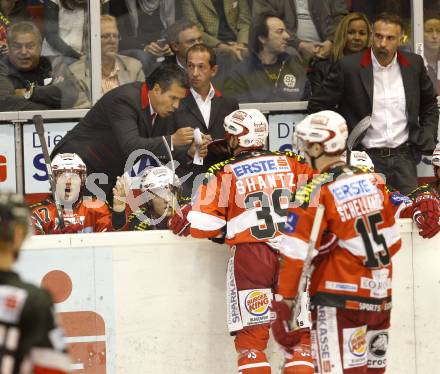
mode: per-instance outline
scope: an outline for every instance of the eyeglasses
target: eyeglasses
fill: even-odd
[[[101,39],[106,40],[108,40],[112,38],[118,40],[120,40],[120,37],[118,33],[104,33],[106,34],[101,34]]]

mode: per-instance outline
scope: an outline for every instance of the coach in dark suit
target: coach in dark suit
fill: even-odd
[[[162,137],[164,134],[166,142],[170,148],[181,146],[192,143],[193,129],[189,127],[183,127],[176,131],[163,123],[163,118],[172,114],[178,107],[181,99],[185,97],[188,86],[186,74],[176,65],[164,65],[157,68],[147,79],[145,83],[139,82],[131,83],[115,88],[103,96],[91,109],[87,114],[57,145],[52,153],[52,157],[59,153],[72,152],[77,153],[83,160],[87,167],[87,173],[103,173],[107,175],[108,181],[100,180],[98,185],[106,194],[108,200],[117,177],[123,174],[126,161],[133,152],[139,150],[149,151],[161,161],[169,160],[167,149]],[[94,191],[88,190],[93,194],[97,194],[96,188]]]
[[[205,157],[203,165],[195,165],[190,157],[176,170],[180,177],[193,173],[184,183],[184,195],[188,196],[191,194],[194,179],[197,175],[204,174],[209,166],[211,166],[213,157],[207,150],[206,146],[210,141],[224,138],[224,131],[223,124],[225,115],[226,116],[238,108],[238,102],[234,99],[225,97],[212,86],[211,80],[217,72],[216,56],[213,49],[203,44],[196,44],[189,49],[187,53],[187,70],[190,82],[190,91],[187,97],[183,99],[180,107],[170,118],[175,128],[185,128],[189,126],[195,129],[199,128],[204,135],[204,144],[201,150],[201,155]],[[195,144],[192,144],[189,150],[189,155],[194,156]]]
[[[416,54],[398,51],[403,33],[402,22],[398,16],[383,13],[374,21],[373,29],[372,48],[364,52],[347,56],[340,60],[324,82],[322,87],[310,98],[308,108],[311,113],[327,109],[336,110],[345,118],[350,130],[365,116],[372,116],[371,125],[361,138],[358,148],[367,151],[374,163],[376,171],[385,174],[388,183],[403,193],[408,193],[417,186],[416,155],[422,153],[431,154],[436,145],[438,122],[438,110],[435,92],[421,57]]]

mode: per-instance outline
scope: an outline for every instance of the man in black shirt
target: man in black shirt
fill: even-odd
[[[41,52],[41,35],[38,29],[33,23],[25,21],[16,23],[9,27],[7,39],[9,54],[0,60],[0,111],[4,111],[54,109],[71,108],[75,102],[78,94],[76,81],[68,69],[62,62],[60,57],[50,60],[49,58],[40,56]]]
[[[61,374],[70,372],[70,360],[65,352],[62,331],[55,322],[53,302],[48,292],[22,281],[18,275],[11,270],[18,256],[21,245],[26,237],[29,225],[29,211],[21,198],[17,195],[0,193],[0,328],[2,332],[2,339],[0,345],[0,365],[2,374],[11,374],[27,372],[46,374],[53,373]]]

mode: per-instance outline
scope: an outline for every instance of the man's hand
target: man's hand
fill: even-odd
[[[175,146],[180,146],[189,144],[193,141],[193,137],[194,129],[190,127],[184,127],[186,128],[181,128],[176,131],[171,137],[172,137],[172,144]]]
[[[190,224],[187,218],[188,213],[191,211],[191,204],[186,204],[188,205],[184,205],[181,209],[181,215],[177,214],[177,213],[169,219],[168,224],[169,229],[175,234],[179,236],[188,236],[190,233]]]
[[[195,153],[197,148],[199,149],[199,156],[203,158],[205,158],[208,154],[208,147],[211,142],[212,142],[212,138],[211,135],[202,133],[202,140],[203,140],[202,144],[197,145],[194,141],[192,143],[190,147],[187,152],[188,156],[192,158],[194,158]]]
[[[439,220],[440,216],[440,203],[438,199],[432,194],[428,193],[424,193],[416,197],[413,206],[412,216],[414,221],[419,229],[419,234],[424,238],[431,238],[435,236],[440,230]]]
[[[226,52],[233,56],[237,61],[242,61],[248,52],[248,50],[246,46],[245,46],[241,43],[236,43],[232,42],[230,43],[221,43],[217,45],[216,49],[221,52]]]
[[[271,303],[271,311],[275,313],[275,319],[271,323],[272,333],[275,340],[288,352],[293,352],[294,346],[298,344],[301,338],[302,334],[309,333],[309,329],[305,328],[294,330],[290,330],[289,324],[292,318],[292,311],[290,306],[284,301],[279,301],[273,300]]]
[[[321,43],[307,42],[303,41],[299,43],[298,48],[300,52],[305,59],[309,59],[314,56],[319,52],[320,44]]]
[[[165,44],[163,47],[159,46],[160,45],[155,42],[151,42],[151,43],[145,46],[144,51],[149,53],[155,56],[160,57],[170,55],[172,54],[172,51],[169,45],[170,44]]]
[[[19,97],[24,97],[24,93],[26,92],[26,89],[22,88],[24,89],[15,89],[15,95]]]
[[[330,57],[332,46],[332,42],[328,40],[327,40],[322,43],[319,44],[318,50],[315,56],[323,59],[326,59]]]
[[[113,211],[120,213],[121,212],[125,211],[127,198],[129,191],[129,184],[125,176],[121,176],[123,177],[117,177],[117,180],[115,185],[113,189],[112,188],[113,196]]]

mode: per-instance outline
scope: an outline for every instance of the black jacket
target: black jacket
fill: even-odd
[[[308,110],[312,113],[324,110],[337,110],[346,120],[350,131],[362,119],[372,113],[373,101],[373,89],[374,85],[371,52],[370,48],[365,51],[346,56],[335,63],[334,67],[320,89],[309,99]],[[409,141],[421,152],[431,154],[436,145],[439,114],[436,96],[432,83],[427,73],[422,57],[412,53],[398,51],[398,61],[400,68],[405,92],[409,131]]]
[[[161,136],[175,132],[163,125],[162,119],[157,117],[153,127],[150,112],[150,107],[148,99],[148,90],[146,84],[141,82],[135,82],[120,86],[110,91],[101,98],[80,121],[73,129],[68,132],[56,146],[51,155],[52,159],[57,153],[73,152],[78,154],[86,164],[88,174],[95,173],[105,173],[108,177],[108,183],[102,183],[101,187],[109,198],[117,177],[123,174],[126,161],[132,152],[139,150],[146,150],[156,156],[159,161],[169,161],[168,153]],[[166,136],[167,142],[171,148],[171,136]]]
[[[225,117],[235,110],[239,108],[237,100],[223,96],[218,90],[212,99],[211,104],[211,111],[209,124],[208,128],[204,121],[203,117],[191,92],[188,95],[182,102],[178,110],[168,119],[173,124],[169,127],[176,129],[186,127],[199,128],[202,133],[206,134],[210,134],[213,140],[223,139],[225,134],[223,125]],[[180,152],[182,152],[178,158],[180,164],[176,171],[179,177],[186,177],[183,186],[183,196],[188,197],[193,189],[193,183],[196,176],[203,175],[212,164],[212,155],[208,154],[204,161],[204,165],[195,165],[189,157],[184,157],[189,147],[181,147]]]
[[[25,72],[17,70],[10,62],[6,56],[0,60],[0,111],[32,110],[49,109],[62,109],[71,108],[74,104],[78,96],[78,92],[76,80],[68,69],[62,62],[60,56],[53,59],[41,56],[39,64],[35,70]],[[25,88],[30,82],[35,84],[34,92],[32,96],[29,100],[15,95],[15,89],[20,89]],[[52,79],[51,83],[44,85],[45,79]],[[62,81],[58,83],[52,83],[61,77]]]
[[[239,64],[227,77],[224,84],[223,91],[226,95],[236,98],[240,103],[245,102],[266,102],[289,101],[300,101],[308,98],[309,92],[309,86],[307,82],[305,69],[297,57],[286,54],[280,54],[279,59],[280,67],[278,71],[277,78],[275,83],[270,79],[266,68],[255,54],[252,54]]]
[[[344,0],[308,0],[308,6],[312,20],[322,41],[329,40],[333,41],[334,34],[337,26],[342,18],[347,14],[347,7]],[[298,27],[298,23],[295,0],[254,0],[252,11],[254,17],[264,12],[270,12],[276,14],[279,18],[283,20],[291,37],[290,44],[297,49],[301,40],[296,36]]]

